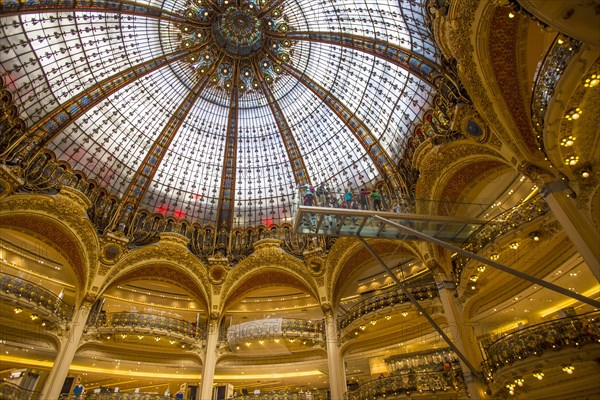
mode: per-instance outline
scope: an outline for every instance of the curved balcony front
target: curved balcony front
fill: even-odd
[[[72,318],[74,307],[68,304],[49,290],[27,280],[8,274],[2,272],[0,275],[0,292],[4,299],[16,301],[17,304],[28,308],[35,309],[42,312],[45,317],[55,322],[62,320],[63,322]]]
[[[544,352],[555,351],[571,347],[581,347],[589,344],[600,343],[600,310],[571,317],[562,318],[558,320],[537,324],[509,334],[493,342],[486,350],[487,356],[485,363],[486,367],[492,374],[505,366],[510,365],[519,360],[523,360],[532,356],[540,357]]]
[[[26,390],[14,384],[7,382],[0,382],[0,399],[21,400],[40,400],[41,393],[33,391]]]
[[[271,318],[252,321],[230,326],[227,330],[227,340],[230,350],[237,350],[241,343],[247,344],[257,340],[262,344],[266,341],[278,343],[284,339],[291,343],[302,343],[307,344],[308,342],[312,345],[324,342],[325,336],[323,321],[318,321],[294,319]]]
[[[339,320],[339,329],[342,330],[350,325],[350,324],[364,316],[377,311],[405,303],[410,302],[407,296],[399,289],[392,289],[366,299],[350,308],[347,313],[341,316]],[[410,293],[419,301],[431,299],[440,296],[434,283],[430,285],[422,286],[409,289]]]
[[[423,372],[419,373],[411,372],[407,372],[402,374],[373,380],[363,384],[358,389],[348,392],[347,400],[359,400],[376,399],[404,395],[409,396],[424,393],[435,396],[435,398],[457,398],[457,391],[466,396],[466,390],[462,373],[460,369],[454,369],[450,371],[438,372]]]
[[[187,321],[154,314],[131,312],[120,312],[116,313],[100,313],[97,321],[93,327],[100,333],[110,333],[117,334],[123,332],[132,332],[149,334],[174,338],[191,340],[204,339],[205,333],[203,329],[198,329],[196,324]]]

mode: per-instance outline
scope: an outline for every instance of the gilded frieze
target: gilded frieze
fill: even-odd
[[[476,0],[460,0],[452,3],[450,10],[449,17],[439,23],[445,23],[445,30],[447,34],[444,38],[452,56],[457,60],[459,75],[463,84],[481,115],[499,137],[516,155],[520,153],[510,135],[502,125],[495,111],[486,87],[479,74],[478,69],[479,62],[483,62],[484,60],[475,59],[475,55],[480,53],[474,48],[470,39],[473,34],[476,14],[480,5],[493,7],[493,4],[486,1]],[[487,14],[491,13],[492,9],[483,11]]]

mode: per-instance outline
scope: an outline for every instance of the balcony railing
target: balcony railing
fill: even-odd
[[[448,391],[464,391],[464,379],[460,369],[454,369],[450,371],[438,372],[427,372],[419,373],[411,372],[378,379],[370,381],[362,385],[356,390],[350,392],[346,395],[348,400],[357,400],[378,399],[398,395],[406,395],[423,393],[425,392],[432,393]]]
[[[235,397],[235,400],[329,400],[327,395],[327,391],[323,390],[312,390],[309,395],[307,392],[295,392],[293,393],[285,391],[274,392],[255,394],[244,395],[240,397]]]
[[[271,319],[257,320],[230,326],[226,332],[226,340],[228,344],[232,349],[241,342],[256,340],[273,340],[283,338],[287,339],[293,343],[297,339],[308,339],[311,343],[323,341],[325,333],[323,320],[318,321],[295,319],[285,319],[273,318]]]
[[[5,293],[27,301],[37,305],[48,311],[48,313],[63,320],[71,320],[74,307],[69,305],[53,293],[36,284],[24,279],[5,273],[0,273],[0,290]]]
[[[538,194],[527,201],[519,204],[504,212],[488,223],[482,226],[475,232],[471,236],[463,245],[463,249],[467,250],[473,253],[477,253],[490,243],[500,236],[540,217],[549,211],[549,207],[541,194]],[[460,284],[461,273],[469,259],[467,256],[459,255],[455,267],[454,274],[457,284]]]
[[[40,393],[34,391],[26,390],[14,384],[7,382],[2,381],[0,384],[0,400],[40,400]]]
[[[535,79],[531,109],[533,126],[536,132],[536,140],[539,148],[545,153],[546,149],[543,140],[543,134],[547,109],[559,81],[562,76],[565,69],[579,49],[582,43],[562,34],[557,36],[556,40],[552,45],[539,69]]]
[[[400,289],[393,289],[371,297],[366,299],[350,308],[347,313],[342,316],[339,320],[339,329],[343,329],[359,318],[370,313],[389,307],[411,301]],[[433,284],[409,289],[411,294],[418,300],[425,300],[434,298],[439,295],[436,286]]]
[[[102,329],[111,328],[115,331],[142,329],[166,331],[175,334],[192,338],[198,337],[199,335],[204,336],[204,332],[197,329],[194,323],[186,322],[188,321],[168,317],[160,315],[131,312],[122,312],[120,313],[100,313],[95,326]]]
[[[166,396],[162,394],[140,393],[119,392],[115,393],[112,392],[108,393],[89,393],[89,392],[80,397],[80,400],[166,400],[171,398]],[[64,394],[60,396],[59,400],[78,400],[75,396],[71,394],[67,395]]]
[[[555,351],[571,347],[579,347],[593,343],[600,343],[600,310],[589,313],[560,319],[531,326],[507,335],[493,342],[486,350],[487,356],[485,363],[488,370],[492,373],[505,366],[532,356],[539,356],[548,351]]]

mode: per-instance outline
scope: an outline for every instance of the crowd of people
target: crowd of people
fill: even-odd
[[[368,189],[364,187],[356,192],[351,187],[342,193],[330,191],[322,182],[316,188],[312,185],[304,184],[299,187],[302,204],[306,206],[312,206],[361,210],[384,211],[389,211],[399,213],[409,213],[411,210],[410,203],[401,197],[389,207],[384,207],[382,195],[376,188]],[[314,217],[311,216],[310,224],[314,224]],[[353,222],[356,223],[356,218],[353,218]]]

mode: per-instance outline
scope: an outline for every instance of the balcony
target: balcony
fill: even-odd
[[[396,396],[427,393],[436,397],[434,398],[456,398],[457,392],[459,392],[466,397],[466,389],[464,385],[464,380],[460,369],[453,369],[455,370],[440,372],[426,372],[416,373],[411,371],[398,375],[373,380],[363,384],[357,389],[348,393],[347,400],[358,400],[377,399]]]
[[[589,313],[534,325],[507,335],[493,342],[487,349],[487,359],[484,364],[492,375],[502,368],[530,357],[539,357],[546,352],[557,351],[567,348],[576,348],[591,344],[600,344],[600,310]]]
[[[227,330],[226,335],[227,343],[231,351],[240,351],[244,347],[239,345],[244,343],[246,347],[250,347],[253,342],[258,342],[262,348],[269,347],[270,354],[277,354],[277,348],[281,349],[286,348],[310,345],[311,346],[319,346],[324,343],[325,335],[323,322],[319,321],[292,319],[271,318],[269,319],[257,320],[230,326]]]
[[[410,302],[407,296],[399,289],[393,289],[366,299],[350,308],[347,313],[342,316],[339,320],[339,329],[341,330],[347,327],[353,322],[364,316],[377,311],[405,303]],[[426,286],[409,288],[411,294],[418,300],[426,300],[438,297],[439,294],[435,285],[431,284]]]
[[[74,307],[66,303],[60,298],[53,293],[38,285],[29,281],[10,274],[0,273],[0,292],[4,299],[16,301],[16,303],[34,309],[40,309],[45,316],[54,322],[63,321],[69,321],[72,317]]]
[[[100,313],[94,326],[98,333],[104,334],[109,333],[115,334],[128,332],[147,333],[159,336],[165,336],[173,338],[193,340],[199,338],[203,339],[205,335],[202,329],[197,329],[196,324],[186,321],[155,314],[151,314],[131,312],[121,312],[119,313]]]
[[[0,400],[40,400],[40,393],[23,389],[18,386],[8,382],[0,382]]]

